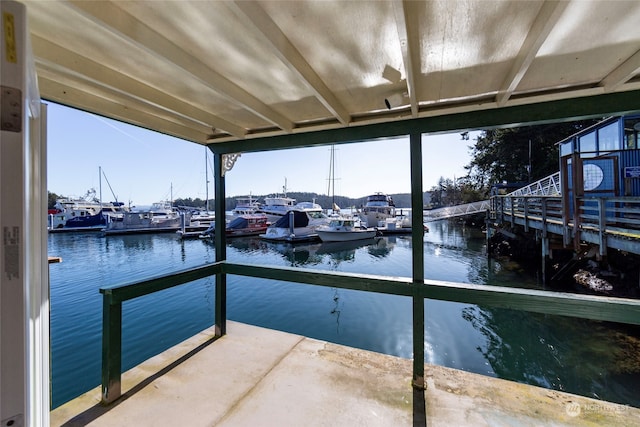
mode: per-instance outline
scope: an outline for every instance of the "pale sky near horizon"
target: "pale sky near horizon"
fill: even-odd
[[[204,146],[101,117],[53,103],[48,101],[48,191],[69,197],[85,195],[90,188],[100,191],[100,166],[106,177],[102,179],[102,201],[114,201],[109,184],[119,201],[133,205],[148,205],[157,201],[181,198],[205,198],[207,191],[205,175],[205,150]],[[330,146],[243,154],[226,176],[226,197],[281,193],[286,180],[287,191],[328,194],[330,162]],[[335,194],[354,198],[363,197],[376,192],[391,193],[410,193],[409,148],[408,137],[364,143],[344,144],[337,145],[335,151]],[[464,167],[470,160],[469,149],[479,132],[471,132],[469,140],[462,140],[460,134],[423,136],[423,186],[426,191],[436,184],[440,177],[457,178],[466,175]],[[212,170],[213,160],[210,154],[208,160],[209,198],[214,198]]]

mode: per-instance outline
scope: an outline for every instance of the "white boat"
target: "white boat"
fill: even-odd
[[[261,206],[258,200],[249,195],[248,197],[238,197],[235,199],[236,205],[232,210],[230,215],[227,215],[227,219],[231,221],[232,220],[240,216],[245,215],[256,214]]]
[[[275,223],[296,205],[296,199],[291,198],[286,196],[286,192],[282,195],[276,195],[268,197],[265,197],[264,202],[256,211],[256,213],[262,213],[266,214],[270,222]]]
[[[367,200],[360,213],[360,219],[369,227],[378,227],[380,222],[384,221],[388,218],[393,218],[396,216],[394,203],[391,197],[382,193],[378,192],[367,197]]]
[[[315,203],[315,198],[313,202],[302,202],[296,203],[293,207],[293,209],[296,209],[304,211],[311,213],[324,213],[322,208],[319,204]]]
[[[189,225],[193,227],[197,227],[198,226],[206,228],[215,222],[215,212],[211,211],[201,210],[193,210],[185,214],[188,215]]]
[[[84,199],[85,198],[63,198],[56,201],[55,207],[56,213],[50,213],[49,216],[48,225],[50,230],[63,228],[66,224],[67,220],[77,217],[94,216],[100,212],[101,208],[100,203]]]
[[[317,240],[318,236],[316,229],[328,222],[328,217],[322,213],[319,214],[297,209],[290,209],[287,214],[280,217],[281,218],[268,227],[265,233],[260,235],[261,238],[268,240],[293,242],[302,241]]]
[[[329,224],[317,228],[316,231],[320,239],[324,242],[339,242],[359,240],[370,239],[376,236],[378,232],[375,228],[368,228],[359,226],[353,217],[338,217],[330,220]]]
[[[182,215],[173,207],[170,201],[154,202],[149,209],[137,210],[124,213],[122,218],[112,219],[108,220],[106,225],[103,230],[104,235],[126,234],[155,233],[162,232],[175,232],[180,229],[184,221],[188,221],[188,219],[183,213]]]
[[[168,201],[162,201],[158,202],[154,202],[147,211],[153,213],[155,217],[160,217],[164,216],[169,217],[177,215],[178,211],[173,207],[172,202]]]
[[[54,211],[50,212],[48,216],[48,227],[49,231],[101,230],[105,225],[109,218],[121,218],[126,209],[123,203],[111,202],[100,203],[91,199],[90,195],[95,193],[90,192],[83,198],[62,198],[57,200]]]
[[[392,218],[387,218],[383,221],[380,221],[376,228],[382,235],[399,234],[411,234],[413,229],[412,227],[411,216],[399,215]],[[429,227],[425,224],[423,224],[423,233],[429,232]]]

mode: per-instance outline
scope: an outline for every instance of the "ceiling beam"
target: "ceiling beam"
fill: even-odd
[[[267,41],[273,53],[294,73],[305,83],[327,110],[343,124],[347,125],[351,120],[350,115],[346,109],[302,55],[278,26],[257,2],[241,1],[235,1],[227,4],[234,13],[240,18],[251,22],[258,37]]]
[[[218,93],[229,101],[246,109],[272,124],[287,132],[291,132],[294,126],[291,121],[277,112],[249,93],[209,67],[197,58],[191,55],[187,51],[148,26],[113,3],[105,1],[93,1],[73,0],[69,3],[86,17],[107,29],[122,36],[130,42],[142,48],[162,60],[172,64],[197,78],[212,90]]]
[[[147,85],[112,68],[105,64],[101,64],[68,50],[32,33],[31,38],[34,55],[41,60],[56,64],[110,89],[125,94],[136,99],[138,103],[154,104],[165,109],[168,113],[177,115],[187,119],[198,121],[210,128],[216,128],[224,131],[238,138],[244,137],[246,133],[245,129],[198,108],[191,104],[168,95],[164,92]]]
[[[128,103],[119,103],[107,98],[97,95],[95,90],[90,89],[84,90],[77,85],[72,87],[50,79],[45,72],[39,72],[38,83],[42,92],[48,95],[43,99],[69,106],[104,117],[140,127],[186,140],[202,144],[206,141],[207,133],[199,132],[194,126],[186,126],[161,118],[154,114],[149,114],[135,109]]]
[[[320,131],[214,143],[208,145],[213,152],[224,154],[229,153],[252,152],[326,145],[336,143],[349,143],[375,139],[401,137],[414,133],[448,133],[502,127],[513,127],[600,117],[640,112],[640,90],[636,90],[550,101],[532,104],[505,107],[428,117],[413,118],[404,120],[325,130]]]
[[[185,128],[191,128],[202,134],[211,134],[211,126],[192,120],[191,118],[178,116],[159,107],[145,102],[141,102],[128,94],[119,90],[105,86],[84,76],[69,70],[58,64],[45,61],[36,57],[35,61],[38,77],[43,77],[50,81],[55,81],[59,87],[67,87],[67,91],[58,91],[56,96],[61,96],[66,99],[65,105],[72,106],[71,88],[76,88],[79,93],[87,93],[92,94],[101,99],[107,100],[118,106],[115,110],[119,110],[120,106],[124,106],[131,111],[136,111],[146,116],[160,118],[161,122],[174,123]],[[99,110],[93,111],[88,107],[86,110],[99,115],[109,116],[108,112],[104,113]],[[115,118],[121,121],[128,122],[126,115]],[[49,95],[46,91],[42,90],[45,98]],[[138,121],[131,124],[139,125]],[[195,142],[203,143],[202,139]]]
[[[551,1],[547,0],[542,5],[522,45],[518,54],[514,60],[512,66],[496,96],[496,100],[499,106],[504,106],[514,92],[535,58],[542,45],[550,33],[553,29],[569,3],[569,1]]]
[[[406,81],[412,116],[417,118],[418,112],[417,92],[415,74],[415,65],[420,63],[418,55],[420,50],[418,46],[414,46],[417,41],[417,33],[410,16],[417,16],[417,13],[412,14],[408,12],[412,2],[408,2],[404,0],[395,0],[392,3],[404,66],[405,69]]]
[[[613,91],[629,80],[640,71],[640,50],[639,50],[615,69],[602,80],[599,85],[604,88],[605,92]]]

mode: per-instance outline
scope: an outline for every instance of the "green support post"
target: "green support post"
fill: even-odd
[[[103,320],[102,343],[102,395],[101,404],[108,404],[118,399],[121,395],[121,348],[122,326],[122,302],[113,303],[111,293],[103,293]]]
[[[226,225],[225,218],[226,214],[225,209],[225,179],[223,173],[223,161],[222,154],[214,152],[215,212],[216,221],[215,224],[215,252],[216,262],[226,261],[226,234],[225,229]],[[220,272],[215,279],[215,336],[220,337],[226,334],[226,321],[227,317],[226,312],[227,306],[226,293],[227,281],[225,272]]]
[[[410,135],[411,182],[412,226],[412,285],[414,289],[413,299],[413,377],[412,384],[415,389],[421,390],[425,389],[424,372],[424,357],[425,321],[424,298],[422,290],[424,286],[424,247],[423,243],[424,233],[422,172],[422,148],[421,133],[415,132]]]

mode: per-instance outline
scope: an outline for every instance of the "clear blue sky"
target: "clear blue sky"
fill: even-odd
[[[82,196],[92,187],[99,193],[100,182],[99,171],[101,167],[118,200],[140,206],[172,198],[205,198],[205,150],[203,146],[52,103],[48,103],[48,190],[63,196]],[[243,154],[226,176],[226,196],[271,194],[281,192],[286,180],[288,191],[327,194],[330,164],[330,147],[325,147]],[[409,146],[408,137],[367,143],[337,145],[335,153],[335,194],[356,198],[376,192],[391,193],[410,193]],[[463,141],[459,134],[423,136],[423,183],[425,191],[435,185],[440,177],[450,178],[465,176],[464,166],[469,163],[469,148],[478,133],[473,132],[469,141]],[[104,178],[102,184],[102,199],[109,202],[114,198]],[[212,158],[209,154],[209,197],[213,199]]]

